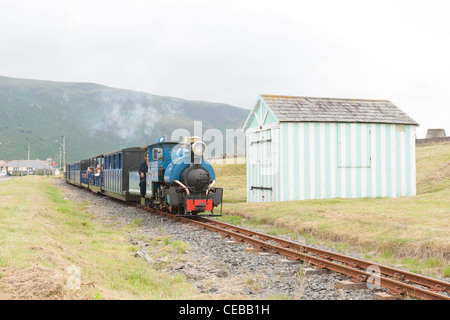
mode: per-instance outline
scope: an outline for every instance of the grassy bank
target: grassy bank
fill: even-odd
[[[261,203],[246,203],[245,170],[235,165],[215,166],[217,177],[227,176],[233,178],[218,180],[217,186],[224,186],[225,201],[230,203],[224,207],[224,220],[250,226],[258,225],[273,234],[287,233],[294,237],[304,237],[308,242],[322,244],[334,247],[341,251],[352,249],[358,251],[368,259],[391,265],[401,266],[409,270],[442,277],[450,277],[450,142],[417,147],[417,196],[413,197],[388,198],[338,199]]]
[[[246,202],[246,164],[233,164],[231,165],[221,164],[219,165],[214,165],[214,169],[216,174],[216,186],[224,188],[224,203],[239,203]]]
[[[183,277],[164,274],[154,269],[145,260],[133,257],[135,247],[130,242],[130,233],[139,225],[139,221],[123,226],[106,225],[96,221],[88,211],[86,203],[76,203],[64,199],[62,194],[51,182],[51,178],[43,177],[24,177],[0,182],[0,259],[0,299],[186,299],[193,298],[194,291],[190,285],[185,282]],[[178,252],[181,244],[168,241],[158,241],[154,244],[160,246],[160,252]]]

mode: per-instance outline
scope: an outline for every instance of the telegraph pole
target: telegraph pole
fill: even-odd
[[[63,169],[65,173],[66,156],[65,143],[65,135],[62,135],[63,141],[63,164],[64,166]]]
[[[28,162],[30,159],[30,143],[28,143]]]

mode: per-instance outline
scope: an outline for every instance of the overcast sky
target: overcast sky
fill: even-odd
[[[187,99],[226,103],[243,108],[252,108],[259,93],[318,97],[384,99],[390,100],[420,124],[417,133],[418,138],[423,138],[428,128],[444,128],[450,136],[450,6],[449,1],[361,1],[345,1],[223,0],[164,0],[156,1],[144,0],[36,1],[0,0],[0,75],[23,78],[78,82],[92,82],[110,86]]]

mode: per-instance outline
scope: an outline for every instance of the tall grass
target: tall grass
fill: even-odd
[[[119,226],[115,227],[98,222],[88,210],[85,202],[73,202],[65,199],[61,191],[56,189],[47,177],[26,177],[18,179],[13,179],[0,184],[0,194],[7,195],[9,201],[0,201],[0,297],[20,299],[151,299],[188,299],[193,297],[195,293],[191,286],[183,278],[162,273],[144,259],[139,259],[131,255],[136,247],[129,242],[130,233],[143,223],[138,218],[125,231]],[[186,244],[179,241],[171,241],[157,246],[159,254],[172,255],[183,254],[187,249]],[[81,282],[79,288],[72,290],[65,284],[71,275],[66,271],[74,266],[80,270]],[[18,285],[25,282],[30,286],[28,291],[18,290]],[[53,288],[50,295],[44,295],[46,288]],[[46,271],[52,275],[51,279],[45,275]]]

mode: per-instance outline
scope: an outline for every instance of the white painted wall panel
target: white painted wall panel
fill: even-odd
[[[370,197],[390,197],[416,195],[415,136],[415,126],[355,123],[280,123],[279,127],[271,128],[271,143],[256,146],[250,142],[262,138],[261,132],[247,132],[247,198],[249,202],[298,200],[343,197],[341,198]],[[253,186],[271,186],[273,191],[259,190],[249,190]],[[266,163],[270,157],[270,166]]]

